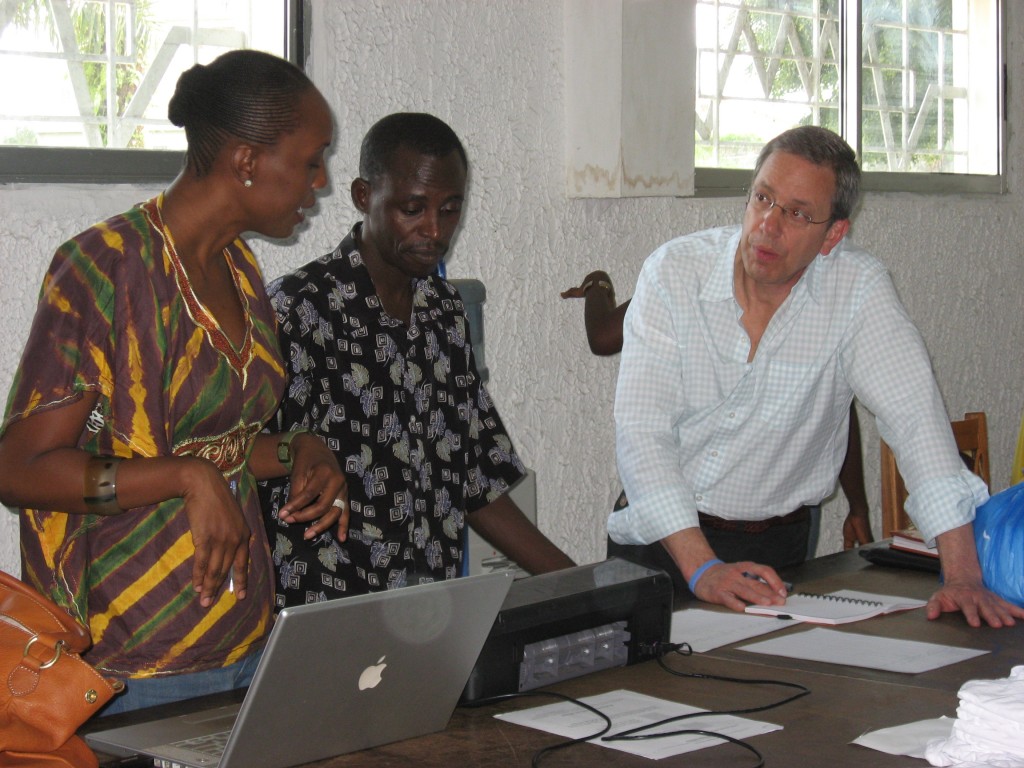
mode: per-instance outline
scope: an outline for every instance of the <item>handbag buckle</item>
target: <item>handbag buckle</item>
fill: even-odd
[[[55,665],[60,657],[65,644],[63,640],[57,640],[54,646],[54,654],[51,659],[40,664],[39,669],[46,669]],[[33,635],[29,640],[24,649],[23,656],[29,656],[29,651],[33,644],[40,640],[39,635]]]

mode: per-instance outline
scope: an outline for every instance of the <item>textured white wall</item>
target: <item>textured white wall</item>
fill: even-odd
[[[449,268],[451,277],[477,277],[486,283],[485,325],[492,394],[526,463],[537,470],[539,526],[581,563],[603,557],[605,516],[617,493],[611,408],[618,359],[595,359],[586,346],[580,302],[563,302],[557,294],[595,267],[606,267],[616,281],[621,299],[628,297],[642,261],[657,246],[674,235],[739,220],[743,203],[737,199],[568,200],[563,192],[562,4],[551,0],[447,0],[441,3],[400,0],[314,1],[313,76],[337,112],[336,148],[331,160],[333,186],[306,230],[291,244],[254,243],[268,279],[332,248],[355,219],[346,189],[356,170],[359,138],[377,118],[397,110],[428,110],[447,120],[463,138],[472,163],[470,198]],[[1023,70],[1024,8],[1007,3],[1010,144],[1009,193],[1002,196],[867,195],[852,235],[890,265],[899,291],[925,337],[950,415],[976,410],[988,411],[994,489],[1006,487],[1024,398],[1020,347],[1024,326],[1019,297],[1020,142],[1012,128],[1024,125],[1021,92],[1011,75]],[[54,245],[85,226],[157,191],[147,187],[0,186],[0,327],[0,391],[7,392],[27,333],[39,283]],[[873,418],[862,412],[868,491],[878,529],[878,450]],[[16,517],[0,515],[0,569],[18,570]],[[845,502],[840,498],[828,505],[819,552],[839,549]]]

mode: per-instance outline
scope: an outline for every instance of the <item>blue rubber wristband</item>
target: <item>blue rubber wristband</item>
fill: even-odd
[[[720,559],[712,558],[704,563],[693,573],[688,582],[687,585],[691,593],[695,594],[695,588],[700,579],[709,568],[715,565],[723,563]]]

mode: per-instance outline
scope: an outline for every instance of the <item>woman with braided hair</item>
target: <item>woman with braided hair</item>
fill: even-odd
[[[289,237],[328,180],[323,157],[334,136],[330,109],[311,81],[295,66],[269,54],[239,49],[183,73],[169,106],[170,121],[184,129],[188,144],[183,170],[162,194],[77,235],[58,248],[48,272],[0,433],[0,502],[20,509],[22,578],[79,617],[90,629],[94,645],[85,658],[105,673],[126,681],[128,690],[106,712],[137,708],[248,684],[272,621],[272,567],[255,486],[258,480],[289,474],[293,491],[284,514],[313,537],[332,527],[344,538],[348,520],[345,481],[332,452],[310,433],[265,434],[285,388],[286,374],[260,269],[240,233],[252,231],[274,238]]]

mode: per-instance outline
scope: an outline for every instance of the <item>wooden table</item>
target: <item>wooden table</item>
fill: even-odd
[[[1024,624],[999,630],[970,628],[958,613],[929,623],[920,609],[835,627],[839,631],[903,638],[988,650],[983,656],[928,672],[911,675],[756,654],[728,646],[688,657],[672,656],[665,663],[683,672],[751,679],[769,678],[801,684],[812,692],[784,706],[747,716],[782,725],[783,730],[750,738],[748,742],[762,753],[768,766],[862,766],[922,768],[922,760],[888,755],[850,744],[859,734],[887,726],[945,715],[955,717],[959,687],[969,679],[1006,677],[1014,665],[1024,664]],[[529,766],[536,751],[563,740],[551,734],[494,719],[494,714],[549,703],[551,699],[525,698],[482,707],[456,709],[446,731],[316,763],[321,768],[356,766],[499,768],[506,766]],[[764,704],[787,697],[791,689],[770,686],[755,687],[703,678],[673,676],[653,661],[591,674],[553,686],[551,690],[579,698],[622,688],[710,710],[730,710]],[[935,575],[870,566],[853,551],[816,559],[783,575],[799,590],[822,592],[844,588],[925,598],[936,588]],[[552,768],[638,767],[680,768],[697,766],[739,768],[755,763],[754,755],[728,743],[655,762],[612,749],[584,743],[547,755],[541,765]],[[801,624],[783,631],[801,631]]]

